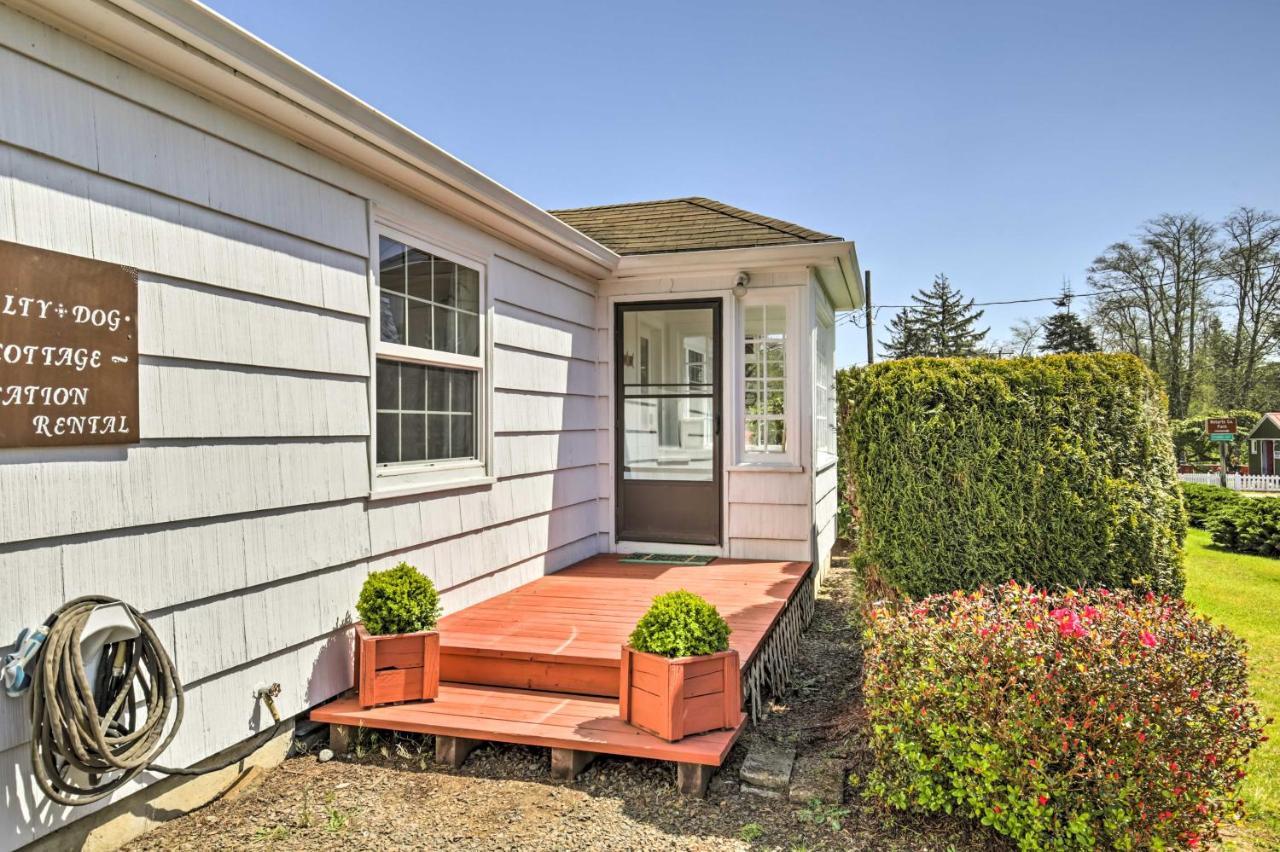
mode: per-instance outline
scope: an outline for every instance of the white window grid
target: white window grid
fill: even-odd
[[[787,449],[786,346],[786,305],[767,303],[746,306],[743,342],[744,448],[747,453],[785,453]]]

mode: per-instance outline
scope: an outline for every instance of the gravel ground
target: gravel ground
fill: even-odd
[[[441,768],[430,762],[431,737],[370,735],[353,754],[323,764],[308,753],[289,759],[236,801],[219,801],[161,827],[125,848],[135,850],[275,848],[282,850],[362,849],[369,850],[595,850],[818,849],[987,850],[1006,848],[1003,840],[966,821],[899,816],[863,799],[857,786],[868,762],[860,703],[860,650],[855,577],[838,565],[822,592],[787,694],[776,699],[769,717],[745,735],[715,779],[706,800],[683,799],[674,792],[674,765],[602,756],[573,783],[550,782],[548,750],[493,744],[476,750],[460,772]],[[801,806],[738,791],[736,773],[752,740],[761,737],[795,745],[800,754],[820,754],[843,761],[849,776],[843,806]]]

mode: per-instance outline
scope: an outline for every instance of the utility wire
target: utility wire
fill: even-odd
[[[1092,291],[1084,293],[1058,294],[1053,296],[1035,297],[967,303],[969,307],[1003,306],[1044,302],[1058,302],[1065,299],[1069,301],[1075,299],[1142,291],[1152,289],[1145,286],[1134,286]],[[880,311],[890,309],[923,310],[926,306],[918,304],[900,304],[896,305],[874,305],[872,309],[874,316],[878,317]],[[863,327],[860,312],[856,311],[842,315],[839,322],[852,324],[858,327]],[[1199,279],[1200,284],[1232,279],[1233,275],[1219,275]],[[1254,271],[1261,271],[1280,268],[1280,263],[1256,266]]]

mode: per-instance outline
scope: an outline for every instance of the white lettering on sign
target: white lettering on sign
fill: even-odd
[[[34,385],[11,385],[0,389],[0,406],[23,405],[65,406],[69,405],[84,406],[88,401],[89,389],[85,387],[53,387]]]
[[[137,271],[120,265],[46,250],[0,239],[0,448],[138,443],[138,400]]]
[[[44,415],[36,415],[31,421],[36,434],[48,437],[74,435],[129,434],[128,415],[114,416],[110,415],[66,416],[51,417]]]
[[[32,297],[15,296],[11,294],[6,294],[3,303],[0,307],[0,313],[6,315],[26,318],[31,317],[46,319],[49,307],[55,304],[51,301]]]
[[[0,361],[12,365],[33,365],[51,367],[73,367],[78,371],[89,369],[97,369],[101,364],[101,351],[79,347],[23,345],[0,342]]]

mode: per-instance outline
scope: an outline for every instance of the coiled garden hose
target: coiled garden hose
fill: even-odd
[[[54,802],[74,807],[103,799],[146,770],[171,775],[199,775],[223,769],[244,759],[278,734],[283,726],[272,699],[279,691],[278,686],[256,693],[265,700],[276,723],[213,764],[189,768],[168,768],[154,762],[175,738],[184,717],[185,697],[174,663],[147,619],[134,608],[108,596],[82,596],[63,605],[48,619],[48,635],[32,677],[32,715],[31,764],[40,789]],[[124,604],[140,630],[138,637],[106,646],[96,685],[89,682],[81,649],[81,632],[95,608],[109,604]]]

